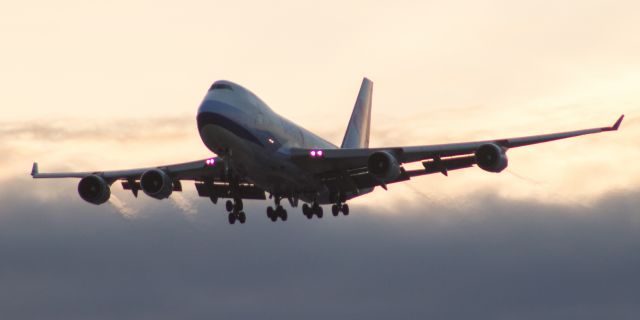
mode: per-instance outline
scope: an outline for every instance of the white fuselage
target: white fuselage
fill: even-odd
[[[336,146],[275,113],[261,100],[247,89],[228,81],[217,81],[212,86],[199,108],[197,117],[199,132],[202,140],[209,149],[225,159],[233,172],[261,188],[277,196],[300,198],[308,202],[330,203],[328,191],[320,179],[300,168],[289,160],[288,153],[289,148],[309,148],[336,149]]]

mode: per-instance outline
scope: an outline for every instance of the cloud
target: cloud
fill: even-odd
[[[101,121],[84,119],[80,120],[65,119],[31,122],[25,122],[21,121],[0,123],[0,134],[3,138],[46,142],[71,140],[75,141],[82,140],[94,142],[99,141],[113,141],[125,143],[131,141],[132,136],[141,139],[161,138],[170,140],[179,139],[187,134],[191,134],[195,125],[195,118],[179,117],[157,117],[149,119],[110,119],[106,121]]]
[[[375,208],[354,204],[351,216],[309,221],[296,209],[289,209],[289,222],[270,223],[263,213],[265,202],[247,202],[248,222],[244,225],[227,225],[223,206],[213,206],[206,198],[192,204],[199,214],[185,217],[169,202],[140,199],[142,215],[139,219],[124,220],[109,207],[84,204],[76,195],[58,191],[58,198],[42,198],[21,182],[14,182],[12,189],[3,188],[0,194],[0,309],[7,318],[91,319],[260,318],[297,319],[355,318],[462,319],[476,318],[555,319],[632,319],[640,315],[640,278],[636,277],[640,266],[640,213],[640,190],[609,194],[591,205],[564,206],[509,200],[489,194],[477,194],[454,203],[439,203],[426,200],[396,207],[405,214],[386,215]]]

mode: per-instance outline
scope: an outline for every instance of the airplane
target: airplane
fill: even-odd
[[[82,199],[92,204],[99,205],[109,201],[111,184],[118,181],[136,197],[141,189],[147,196],[157,199],[166,199],[174,192],[182,191],[182,181],[194,181],[199,196],[210,198],[214,204],[225,198],[229,224],[245,223],[246,215],[243,209],[243,200],[267,200],[266,193],[275,205],[266,207],[266,215],[272,222],[288,220],[287,210],[280,203],[286,198],[292,207],[297,207],[302,199],[302,212],[309,219],[323,217],[323,205],[330,204],[333,216],[349,214],[348,200],[370,193],[378,186],[386,190],[388,185],[409,180],[417,176],[440,173],[447,176],[449,171],[477,166],[485,171],[499,173],[508,166],[507,149],[589,134],[618,130],[624,117],[620,116],[612,126],[522,137],[447,144],[369,148],[373,81],[364,77],[344,137],[339,147],[279,115],[251,91],[233,82],[222,80],[212,83],[197,111],[197,126],[202,142],[216,157],[176,164],[127,170],[107,171],[39,173],[37,161],[33,165],[31,174],[34,179],[49,178],[79,178],[78,193]],[[422,167],[418,169],[404,169],[403,164],[421,162]]]

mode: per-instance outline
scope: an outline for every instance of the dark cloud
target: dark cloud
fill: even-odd
[[[203,200],[196,203],[200,214],[190,221],[168,203],[142,199],[144,217],[126,221],[109,206],[94,206],[80,202],[72,190],[60,190],[58,200],[38,200],[26,187],[34,185],[16,182],[16,188],[2,188],[0,199],[0,314],[9,319],[256,319],[318,319],[337,318],[398,319],[636,319],[640,313],[640,254],[640,191],[612,194],[589,206],[566,206],[507,200],[484,194],[465,200],[465,210],[428,202],[398,208],[407,214],[381,215],[354,204],[351,216],[308,221],[296,210],[290,210],[290,222],[273,224],[265,218],[261,202],[248,204],[248,224],[228,226],[222,209]]]

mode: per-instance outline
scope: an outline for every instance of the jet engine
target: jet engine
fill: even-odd
[[[157,199],[161,199],[168,198],[171,194],[173,190],[173,184],[172,180],[167,173],[162,170],[158,169],[149,169],[142,174],[140,180],[140,186],[144,193],[153,198]]]
[[[396,158],[390,153],[386,151],[379,151],[374,153],[369,156],[367,164],[369,172],[377,178],[386,181],[391,181],[395,179],[400,176],[401,172],[400,165]]]
[[[506,150],[499,146],[495,144],[484,144],[477,149],[475,153],[476,161],[477,165],[482,169],[486,171],[497,173],[503,171],[508,165],[508,159],[506,155]]]
[[[110,189],[110,185],[101,176],[95,175],[90,175],[81,179],[78,185],[78,192],[81,198],[86,201],[93,204],[98,205],[102,204],[109,200],[111,194]]]

